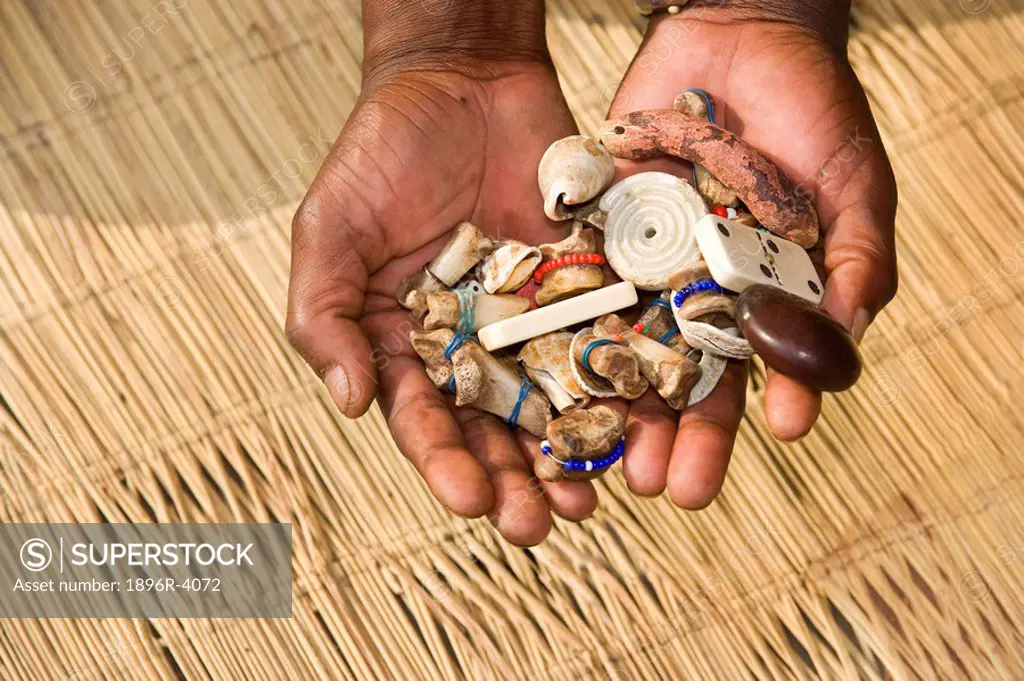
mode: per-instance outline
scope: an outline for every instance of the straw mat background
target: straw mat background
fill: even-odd
[[[707,512],[691,514],[628,494],[619,471],[603,478],[598,516],[576,527],[561,524],[542,547],[524,552],[499,541],[486,522],[461,522],[446,515],[391,445],[378,413],[347,423],[286,344],[281,331],[289,260],[289,219],[324,154],[316,141],[335,137],[358,92],[360,38],[357,0],[177,1],[158,25],[152,0],[6,0],[0,4],[0,476],[2,521],[291,521],[295,530],[294,618],[275,621],[4,621],[0,627],[0,670],[8,678],[242,678],[975,679],[1024,679],[1024,534],[1021,393],[1024,170],[1024,8],[1006,0],[876,0],[858,7],[851,55],[872,99],[901,183],[902,292],[865,341],[868,372],[857,390],[826,402],[824,419],[806,442],[782,447],[767,434],[758,396],[753,394],[724,496]],[[568,0],[551,4],[551,42],[572,104],[584,128],[594,129],[640,38],[626,0]],[[252,204],[260,207],[255,221],[237,218]],[[256,193],[270,180],[275,195]]]

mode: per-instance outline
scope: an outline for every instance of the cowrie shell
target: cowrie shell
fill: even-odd
[[[647,172],[632,176],[611,187],[600,200],[600,208],[608,214],[605,229],[605,252],[609,265],[623,279],[644,290],[659,291],[668,288],[667,278],[701,255],[696,240],[694,226],[708,213],[704,201],[687,181],[667,173]]]

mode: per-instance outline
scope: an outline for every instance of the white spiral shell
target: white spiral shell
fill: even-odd
[[[694,225],[708,213],[704,201],[687,181],[667,173],[647,172],[632,176],[611,187],[600,200],[600,208],[608,214],[605,229],[605,253],[609,264],[620,277],[645,290],[660,291],[668,288],[668,278],[701,255],[695,236]]]

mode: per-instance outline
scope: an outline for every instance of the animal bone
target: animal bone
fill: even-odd
[[[635,305],[637,301],[637,294],[634,286],[627,281],[615,284],[529,312],[485,327],[479,334],[480,341],[488,350],[496,350],[588,320],[603,314]]]
[[[698,191],[710,204],[718,204],[734,207],[740,203],[735,191],[727,187],[710,173],[706,168],[698,164],[694,164],[695,185]],[[673,108],[695,117],[707,119],[713,123],[715,122],[715,103],[713,98],[707,93],[701,90],[686,90],[676,97]],[[719,111],[717,124],[725,128],[724,117]]]
[[[514,362],[503,361],[485,350],[476,343],[465,343],[451,356],[456,386],[456,406],[471,406],[509,420],[512,416],[524,385],[524,378],[514,367]],[[544,436],[547,424],[551,421],[551,404],[540,390],[530,389],[522,400],[515,424],[539,438]]]
[[[569,332],[555,332],[534,339],[528,342],[518,355],[518,360],[523,364],[527,374],[547,395],[559,413],[567,413],[585,406],[591,399],[574,377],[571,367],[570,346],[574,335]]]
[[[590,480],[601,476],[608,468],[589,471],[576,471],[566,470],[561,462],[573,461],[593,461],[604,457],[611,453],[620,442],[625,434],[625,418],[615,410],[605,406],[596,406],[589,409],[580,410],[554,420],[549,423],[546,430],[548,443],[551,449],[550,455],[543,454],[534,460],[534,471],[539,479],[553,482],[564,479],[575,480]]]
[[[440,329],[429,331],[414,329],[409,335],[413,349],[421,358],[424,362],[427,375],[436,387],[443,388],[448,386],[453,375],[453,369],[451,361],[443,356],[456,333],[450,329]]]
[[[412,311],[417,318],[421,318],[426,312],[426,302],[425,293],[432,292],[447,291],[446,286],[427,270],[425,269],[408,276],[401,281],[396,292],[396,298],[400,305]]]
[[[643,334],[660,341],[671,330],[677,329],[673,315],[670,308],[669,300],[671,296],[671,290],[664,291],[658,298],[665,301],[664,305],[652,303],[643,311],[638,320],[638,324],[642,324],[644,329]],[[679,337],[677,333],[673,338]]]
[[[547,149],[540,162],[538,172],[538,182],[544,199],[545,213],[550,219],[560,221],[572,218],[572,212],[566,207],[582,204],[595,198],[611,184],[615,170],[613,157],[596,142],[587,136],[575,135],[556,141]]]
[[[424,329],[429,331],[442,328],[456,329],[473,334],[489,324],[527,312],[530,306],[529,300],[515,295],[474,295],[468,292],[440,292],[426,294],[426,306],[429,313],[423,323]],[[459,328],[465,318],[472,319],[472,329]],[[469,315],[464,315],[466,304],[473,306],[473,310]]]
[[[478,266],[477,275],[487,293],[491,294],[512,292],[523,286],[528,280],[543,258],[538,248],[513,240],[502,241]]]
[[[439,280],[450,287],[455,285],[460,279],[495,248],[495,243],[477,227],[469,222],[462,222],[455,229],[452,237],[443,250],[427,265],[427,269]]]
[[[687,405],[689,393],[700,377],[700,367],[686,356],[654,340],[636,332],[615,314],[608,314],[598,319],[594,326],[594,334],[600,338],[620,338],[633,349],[639,360],[640,370],[656,390],[673,409],[681,409]]]
[[[591,327],[577,332],[570,345],[571,369],[574,377],[583,390],[595,397],[606,398],[619,396],[629,400],[638,399],[649,388],[649,381],[641,374],[639,359],[631,348],[622,344],[603,344],[593,348],[588,358],[591,371],[587,371],[583,364],[583,354],[587,346],[597,339]]]
[[[619,119],[606,122],[602,127],[601,141],[615,157],[636,160],[647,159],[666,154],[682,158],[704,166],[725,185],[733,189],[748,208],[768,230],[805,248],[809,248],[817,242],[820,230],[816,211],[806,196],[797,192],[791,180],[764,154],[732,133],[707,121],[676,110],[650,110],[630,113]]]
[[[592,264],[571,264],[555,268],[543,274],[541,287],[535,294],[535,301],[539,307],[600,288],[604,282],[604,276],[600,266]],[[541,245],[540,250],[545,259],[552,260],[572,255],[597,254],[596,238],[593,229],[583,228],[582,223],[577,221],[573,226],[572,234],[559,242]]]

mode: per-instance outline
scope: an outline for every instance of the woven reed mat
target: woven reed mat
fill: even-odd
[[[901,294],[865,340],[866,374],[857,390],[827,402],[818,429],[800,445],[781,446],[766,433],[757,375],[725,493],[711,509],[697,514],[629,495],[619,470],[602,479],[600,513],[582,525],[559,524],[544,546],[525,552],[502,543],[486,523],[449,518],[393,447],[377,411],[355,423],[336,416],[324,391],[286,345],[281,332],[289,261],[289,219],[324,153],[316,143],[337,133],[358,92],[360,44],[358,2],[171,0],[177,11],[160,20],[152,0],[6,0],[0,4],[0,430],[3,521],[288,521],[294,523],[294,617],[289,620],[7,620],[0,627],[2,678],[441,679],[1011,679],[1024,677],[1024,441],[1020,416],[1024,182],[1022,9],[1005,0],[878,0],[858,9],[851,56],[870,94],[900,179]],[[572,104],[586,130],[597,124],[639,40],[638,23],[624,0],[569,0],[551,4],[551,42]],[[272,177],[273,197],[256,193]],[[256,219],[240,219],[259,200]]]

